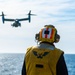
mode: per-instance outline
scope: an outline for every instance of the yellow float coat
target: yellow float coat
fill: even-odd
[[[60,50],[56,48],[54,50],[44,49],[40,49],[36,47],[31,47],[27,49],[27,52],[25,57],[26,71],[26,75],[56,75],[56,66],[58,61],[60,57],[63,52],[63,51]]]

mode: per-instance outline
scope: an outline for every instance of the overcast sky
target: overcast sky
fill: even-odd
[[[36,16],[32,16],[31,19],[31,23],[30,23],[27,21],[20,22],[22,26],[17,28],[11,26],[11,24],[14,22],[5,22],[3,25],[2,21],[2,17],[0,17],[0,53],[25,53],[27,48],[34,45],[38,45],[37,44],[35,41],[35,34],[38,33],[41,28],[43,28],[44,25],[48,24],[52,24],[57,28],[58,32],[58,33],[61,37],[60,42],[55,44],[57,48],[63,49],[62,50],[66,53],[75,53],[75,0],[46,0],[48,1],[44,0],[40,0],[42,1],[36,0],[0,0],[0,14],[2,14],[2,10],[6,16],[4,17],[7,18],[14,18],[12,19],[20,18],[24,18],[29,17],[25,14],[28,14],[29,10],[31,10],[31,13],[38,15]]]

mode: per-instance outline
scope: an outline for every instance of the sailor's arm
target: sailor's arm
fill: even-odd
[[[26,69],[25,60],[24,60],[22,68],[22,73],[21,71],[22,74],[20,75],[26,75]]]
[[[68,75],[68,72],[65,60],[63,54],[62,54],[59,59],[59,60],[57,64],[56,71],[57,69],[57,74],[55,75]]]

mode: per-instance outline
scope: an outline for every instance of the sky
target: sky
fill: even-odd
[[[0,0],[0,14],[2,14],[2,10],[6,16],[4,17],[7,18],[14,18],[12,19],[21,18],[27,18],[28,16],[29,15],[25,15],[31,10],[31,13],[36,14],[36,16],[31,16],[31,23],[27,22],[29,21],[23,21],[19,23],[21,23],[21,27],[16,28],[11,26],[11,24],[14,22],[5,22],[3,25],[2,21],[2,17],[0,17],[0,53],[26,53],[26,49],[31,46],[36,46],[37,44],[37,42],[35,40],[35,34],[39,32],[42,27],[43,29],[44,25],[50,24],[54,25],[57,29],[58,33],[60,36],[61,37],[59,43],[55,43],[55,46],[60,49],[64,51],[64,53],[71,54],[75,54],[75,0],[40,0],[42,1],[36,0]]]

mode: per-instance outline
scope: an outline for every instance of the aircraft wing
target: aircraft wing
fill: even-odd
[[[4,21],[15,21],[15,19],[6,19],[5,17]]]
[[[19,21],[22,21],[29,20],[29,18],[24,18],[20,19],[16,19]]]

